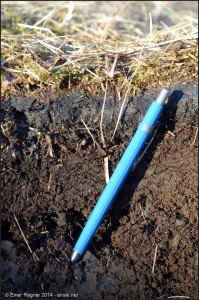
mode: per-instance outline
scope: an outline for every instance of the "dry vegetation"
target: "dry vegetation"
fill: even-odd
[[[2,1],[2,14],[1,27],[2,31],[1,52],[2,50],[1,61],[2,94],[4,98],[18,91],[30,91],[38,87],[45,87],[78,89],[93,93],[104,91],[107,79],[109,88],[113,88],[119,98],[124,95],[127,89],[129,93],[135,94],[141,90],[164,85],[169,85],[179,80],[195,81],[197,77],[197,45],[198,29],[197,18],[185,9],[180,12],[169,6],[167,1],[89,1],[51,1],[47,2],[41,1]],[[169,26],[164,23],[164,13],[166,18],[170,20]]]

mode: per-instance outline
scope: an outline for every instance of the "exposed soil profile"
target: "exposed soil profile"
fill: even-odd
[[[104,157],[109,155],[109,171],[111,175],[121,156],[150,104],[158,96],[157,92],[129,99],[127,106],[116,133],[115,140],[111,141],[121,104],[112,94],[107,97],[103,120],[103,131],[107,149],[101,144],[100,123],[103,95],[93,98],[82,95],[78,92],[71,94],[63,92],[57,96],[43,93],[43,98],[31,97],[12,97],[7,101],[2,101],[2,133],[1,140],[2,178],[1,186],[2,196],[2,297],[5,298],[6,293],[22,293],[22,299],[25,292],[39,295],[50,299],[58,297],[73,299],[164,299],[173,296],[179,295],[198,300],[197,281],[198,259],[197,202],[198,173],[197,162],[198,152],[197,121],[197,86],[179,83],[170,88],[170,99],[164,110],[156,136],[143,158],[134,171],[130,173],[121,190],[94,238],[82,261],[70,267],[68,263],[73,247],[88,217],[105,186]],[[86,123],[96,140],[105,152],[99,151],[81,120]],[[27,240],[30,250],[25,242],[22,231]]]

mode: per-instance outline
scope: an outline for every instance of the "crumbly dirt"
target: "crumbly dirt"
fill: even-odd
[[[114,95],[108,95],[104,111],[103,126],[106,148],[103,148],[100,131],[100,120],[103,101],[103,96],[90,97],[77,93],[69,94],[63,90],[59,95],[51,91],[38,93],[38,97],[11,97],[6,101],[2,101],[2,126],[1,147],[2,179],[1,183],[2,203],[2,240],[1,245],[2,267],[2,298],[12,297],[12,293],[21,294],[20,298],[31,298],[24,293],[37,294],[39,298],[98,299],[165,299],[172,296],[184,296],[197,300],[198,239],[197,230],[198,219],[197,214],[197,155],[197,85],[178,83],[170,88],[170,98],[162,116],[156,136],[143,158],[134,171],[130,173],[116,199],[99,229],[82,261],[69,267],[69,258],[73,247],[92,209],[105,186],[104,157],[109,155],[109,170],[110,176],[151,102],[157,97],[158,91],[134,98],[130,98],[113,141],[111,140],[121,103]],[[82,120],[87,124],[95,139],[105,152],[100,151],[83,125]],[[29,246],[25,242],[22,231]]]

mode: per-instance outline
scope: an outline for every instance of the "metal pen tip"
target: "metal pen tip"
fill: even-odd
[[[82,254],[80,254],[76,251],[73,251],[71,256],[70,263],[72,265],[78,262],[82,259]]]

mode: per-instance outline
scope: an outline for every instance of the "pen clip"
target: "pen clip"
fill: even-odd
[[[158,122],[150,135],[150,138],[145,147],[141,153],[138,157],[133,166],[133,169],[131,170],[134,170],[139,162],[140,162],[142,158],[151,144],[156,134],[159,127],[159,122]]]

